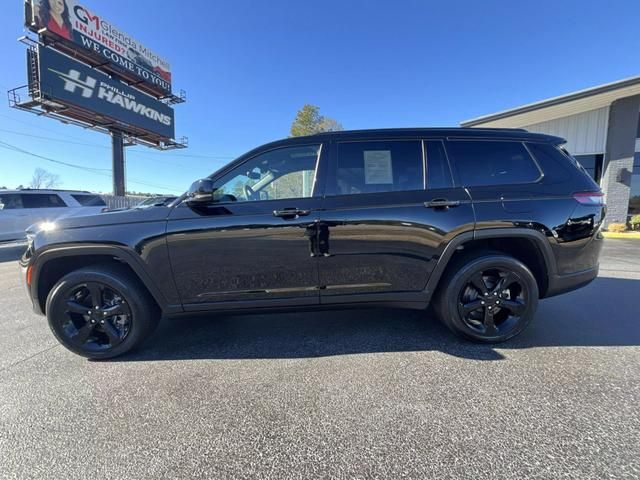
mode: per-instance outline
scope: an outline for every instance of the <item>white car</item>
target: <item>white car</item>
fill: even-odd
[[[100,213],[106,209],[106,205],[103,199],[98,195],[83,191],[26,189],[18,190],[0,190],[0,242],[15,240],[21,240],[25,238],[25,229],[34,224],[55,220],[59,218],[68,216],[89,215]]]

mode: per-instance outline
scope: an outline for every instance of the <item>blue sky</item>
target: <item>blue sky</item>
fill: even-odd
[[[189,149],[161,152],[142,147],[127,149],[128,190],[181,193],[195,179],[205,176],[244,151],[266,142],[287,136],[296,111],[306,102],[320,106],[323,114],[336,118],[348,129],[414,126],[452,126],[462,120],[563,93],[640,74],[640,38],[639,29],[640,3],[636,0],[604,2],[574,1],[387,1],[259,1],[85,0],[81,2],[168,60],[172,67],[174,89],[186,89],[188,102],[175,107],[177,134],[189,136]],[[36,166],[60,175],[63,188],[110,191],[110,137],[11,109],[3,101],[0,107],[0,140],[39,155],[98,169],[103,173],[88,173],[0,147],[0,184],[11,188],[28,183]],[[25,47],[15,40],[23,34],[22,0],[5,0],[0,25],[1,90],[25,84]]]

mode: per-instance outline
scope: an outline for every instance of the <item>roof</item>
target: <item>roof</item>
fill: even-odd
[[[510,127],[531,125],[545,121],[608,106],[615,100],[640,94],[640,75],[613,82],[524,105],[514,108],[466,120],[459,123],[464,127]]]
[[[563,140],[553,136],[529,132],[520,128],[471,128],[449,127],[433,127],[429,128],[394,128],[359,130],[345,130],[319,133],[313,135],[297,137],[291,137],[273,142],[257,148],[261,149],[267,146],[278,146],[282,144],[292,144],[313,141],[325,141],[329,139],[345,140],[358,139],[373,139],[377,137],[388,138],[424,138],[428,137],[451,138],[472,137],[494,138],[533,139],[556,142]]]
[[[25,188],[20,189],[0,189],[0,193],[34,193],[57,193],[64,192],[62,193],[83,194],[91,194],[91,192],[85,191],[74,190],[52,189],[41,189]]]

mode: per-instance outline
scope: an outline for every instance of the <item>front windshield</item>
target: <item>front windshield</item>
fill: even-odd
[[[158,198],[157,197],[153,197],[145,200],[138,204],[138,207],[141,207],[153,205],[162,200],[158,200]]]

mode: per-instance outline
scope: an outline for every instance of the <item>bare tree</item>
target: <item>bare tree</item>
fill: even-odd
[[[60,185],[61,183],[59,175],[49,172],[41,168],[36,168],[29,186],[35,189],[43,189],[54,188]]]

